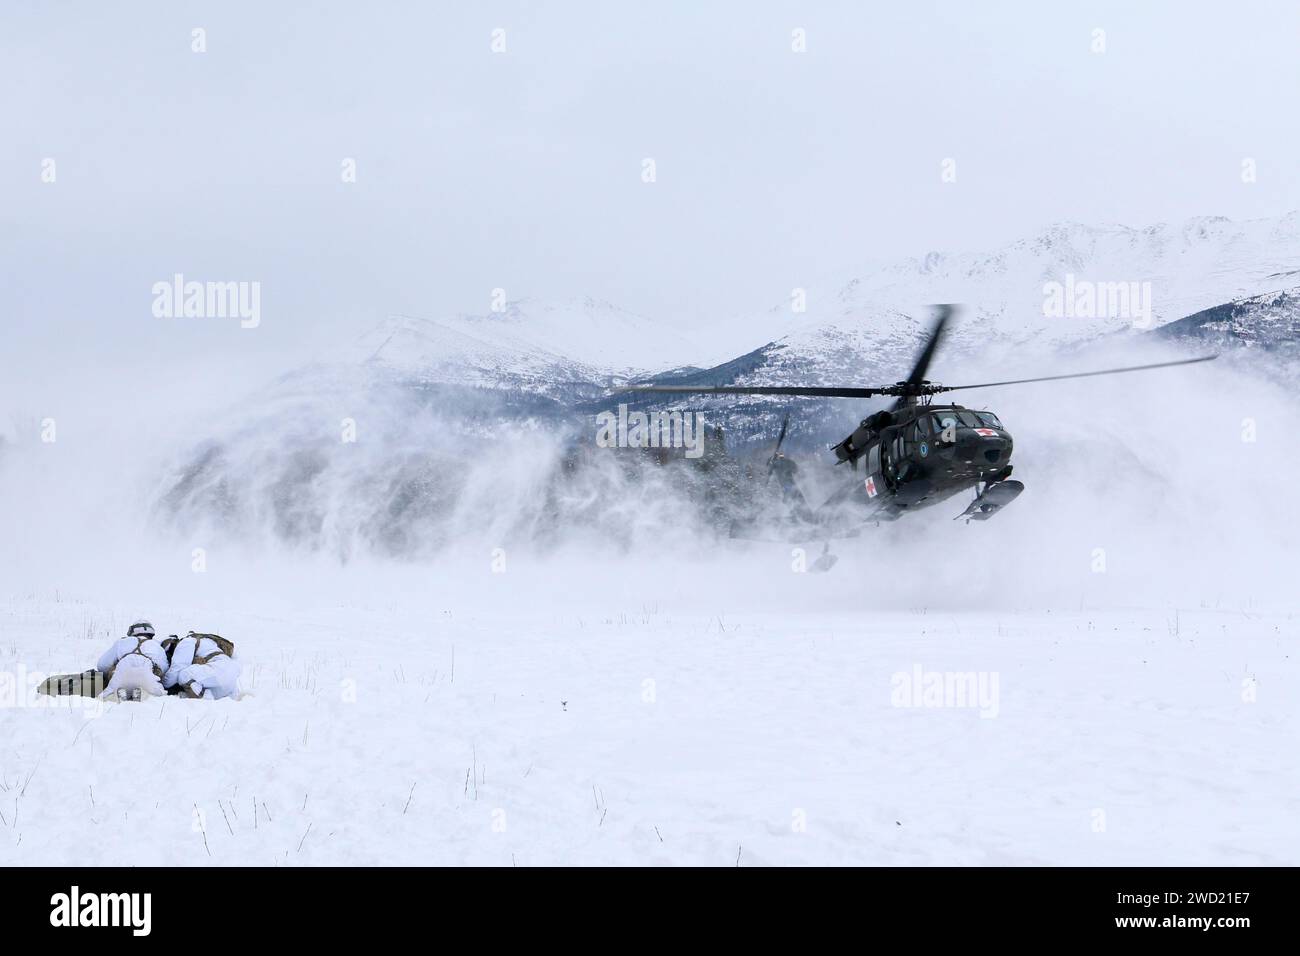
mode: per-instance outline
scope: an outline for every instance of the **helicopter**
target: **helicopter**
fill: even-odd
[[[630,385],[622,391],[674,393],[849,398],[895,397],[894,404],[863,419],[850,435],[831,447],[838,465],[847,464],[855,474],[816,509],[809,508],[795,481],[797,465],[780,452],[789,421],[787,415],[767,465],[798,524],[830,527],[840,523],[846,509],[868,522],[894,521],[907,514],[939,503],[964,491],[973,491],[973,499],[954,520],[987,521],[1022,494],[1025,484],[1012,478],[1013,437],[995,413],[954,404],[936,404],[933,397],[955,391],[1134,372],[1212,361],[1214,354],[1168,362],[996,382],[949,386],[929,381],[925,377],[955,309],[950,305],[943,305],[907,379],[891,385],[860,387],[825,387],[670,385]]]

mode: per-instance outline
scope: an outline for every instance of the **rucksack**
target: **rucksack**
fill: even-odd
[[[196,665],[203,665],[219,654],[223,654],[229,657],[233,657],[234,643],[216,634],[189,631],[185,638],[196,638],[195,651],[192,663]],[[203,639],[211,640],[217,645],[218,651],[205,655],[198,655],[198,649]],[[169,658],[173,655],[176,647],[182,639],[172,634],[163,644]]]

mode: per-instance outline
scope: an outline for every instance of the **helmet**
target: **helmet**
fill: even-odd
[[[127,637],[138,637],[153,638],[155,634],[154,626],[150,623],[142,620],[132,624],[127,630]]]

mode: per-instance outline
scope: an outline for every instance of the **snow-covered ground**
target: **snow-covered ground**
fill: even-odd
[[[194,537],[148,516],[168,409],[155,402],[66,408],[56,442],[13,442],[0,466],[0,864],[648,863],[733,865],[840,863],[1295,864],[1300,861],[1300,771],[1292,758],[1300,728],[1294,557],[1300,518],[1287,478],[1299,467],[1291,434],[1295,399],[1223,362],[1108,384],[1065,382],[1047,392],[1007,388],[993,405],[1017,437],[1017,473],[1027,492],[987,525],[955,523],[956,501],[835,545],[840,561],[828,574],[802,573],[789,545],[711,539],[688,501],[654,498],[655,484],[611,488],[592,499],[593,520],[544,542],[526,536],[539,456],[516,452],[496,470],[477,460],[473,488],[436,555],[399,561],[282,545],[243,529]],[[168,632],[213,631],[236,641],[244,667],[242,698],[76,707],[32,700],[41,674],[81,671],[139,615]],[[248,457],[243,481],[269,483],[265,458]],[[361,485],[337,501],[360,507]]]
[[[830,575],[792,574],[785,548],[762,547],[669,565],[515,559],[495,574],[485,553],[479,566],[340,571],[315,568],[258,595],[261,567],[193,579],[180,605],[130,603],[65,593],[12,594],[0,606],[0,677],[34,685],[32,670],[71,671],[86,666],[135,615],[148,612],[162,630],[213,629],[238,641],[246,692],[237,702],[162,700],[71,709],[7,700],[0,713],[0,864],[736,864],[1293,864],[1300,860],[1300,770],[1290,758],[1300,734],[1294,612],[1220,602],[1096,610],[1085,600],[1069,608],[1008,598],[971,613],[967,598],[878,602],[870,547],[848,548]],[[925,697],[924,678],[932,673],[973,675],[972,700]],[[920,669],[924,681],[911,698],[904,682]]]

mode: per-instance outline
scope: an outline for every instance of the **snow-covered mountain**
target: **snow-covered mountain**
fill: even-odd
[[[757,315],[728,320],[739,357],[709,370],[708,381],[718,384],[866,384],[895,381],[905,374],[929,323],[929,303],[954,302],[962,306],[931,374],[942,380],[965,362],[1008,367],[1032,365],[1032,360],[1125,335],[1140,341],[1144,332],[1227,303],[1294,286],[1300,274],[1300,212],[1238,223],[1221,217],[1197,217],[1181,223],[1140,227],[1059,223],[996,249],[971,252],[935,252],[866,265],[834,289],[807,289],[805,312],[794,313],[787,302]]]
[[[602,387],[610,377],[609,371],[547,348],[522,343],[506,329],[498,337],[489,327],[478,331],[477,335],[455,328],[452,323],[407,316],[393,316],[360,338],[351,349],[336,357],[333,364],[367,370],[379,378],[416,385],[461,386],[469,388],[501,390],[568,399]]]
[[[1221,348],[1239,347],[1295,355],[1300,346],[1300,285],[1292,288],[1234,300],[1193,314],[1165,325],[1158,331],[1164,337],[1202,342]]]
[[[1182,223],[1140,227],[1062,223],[988,252],[937,252],[869,265],[835,291],[809,290],[806,311],[792,314],[788,305],[739,319],[729,359],[716,367],[751,373],[734,380],[752,384],[892,381],[904,374],[929,322],[929,303],[954,301],[964,306],[945,343],[945,356],[975,353],[1002,356],[1074,346],[1120,332],[1142,332],[1230,302],[1276,293],[1300,279],[1300,212],[1238,223],[1222,217],[1196,217]],[[432,318],[393,316],[334,359],[341,364],[378,367],[406,380],[534,393],[561,400],[584,399],[622,378],[714,364],[688,336],[606,302],[585,298],[557,304],[523,300],[504,303],[500,312]],[[1054,282],[1063,296],[1088,285],[1098,291],[1098,301],[1054,315],[1050,297]],[[1133,286],[1134,300],[1116,315],[1104,292],[1117,284]],[[1150,315],[1140,314],[1149,294]]]
[[[1294,285],[1300,274],[1300,211],[1283,216],[1239,222],[1220,217],[1196,217],[1179,224],[1160,224],[1139,228],[1115,224],[1057,223],[1035,234],[990,251],[959,253],[934,252],[878,265],[847,282],[823,309],[826,318],[852,322],[890,307],[913,310],[919,302],[960,302],[968,306],[964,327],[1008,346],[1051,345],[1091,338],[1135,325],[1134,315],[1050,315],[1046,287],[1051,283],[1150,283],[1151,326],[1158,326],[1221,303]],[[816,316],[816,297],[810,297],[810,314]]]
[[[502,303],[501,311],[434,318],[401,315],[391,316],[334,358],[345,364],[357,363],[386,369],[407,380],[522,390],[547,395],[564,394],[575,385],[601,383],[633,374],[657,371],[689,362],[699,350],[687,337],[636,314],[588,297],[554,305],[527,299]]]

